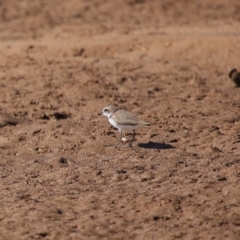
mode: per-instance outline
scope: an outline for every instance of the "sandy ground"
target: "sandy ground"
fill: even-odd
[[[76,1],[49,0],[29,1],[6,0],[1,2],[0,17],[0,83],[1,87],[0,144],[0,209],[0,239],[7,239],[172,239],[240,239],[240,200],[239,196],[240,168],[240,89],[235,87],[228,77],[228,73],[233,67],[240,68],[240,2],[236,0],[191,1],[157,0],[106,0]],[[119,132],[110,125],[105,117],[96,115],[106,105],[111,103],[131,111],[145,121],[151,123],[151,127],[139,129],[132,149],[122,146],[114,148],[119,138]]]

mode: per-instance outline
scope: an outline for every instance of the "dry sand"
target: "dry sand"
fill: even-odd
[[[6,0],[1,3],[0,26],[0,82],[1,86],[0,145],[0,208],[0,239],[7,239],[157,239],[166,240],[180,239],[199,240],[240,239],[240,89],[235,87],[227,76],[232,67],[240,68],[240,2],[236,0],[190,1],[160,0],[115,0],[68,1],[56,0],[29,1]],[[144,120],[152,124],[150,128],[139,129],[132,148],[113,148],[119,138],[119,132],[112,128],[106,118],[97,116],[104,106],[111,103],[131,111]]]

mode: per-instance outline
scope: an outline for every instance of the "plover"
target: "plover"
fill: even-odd
[[[237,87],[240,87],[240,74],[237,70],[237,68],[236,70],[235,68],[231,70],[228,75],[230,79],[234,82]]]
[[[112,105],[107,105],[109,106],[104,107],[101,113],[97,114],[99,115],[103,115],[109,118],[108,119],[108,120],[111,125],[119,130],[120,134],[120,142],[122,139],[122,131],[125,130],[132,130],[133,132],[133,137],[131,141],[129,142],[129,146],[132,147],[132,144],[135,138],[135,134],[136,134],[134,130],[141,126],[150,126],[150,124],[141,120],[130,112],[123,110],[116,106]],[[116,147],[118,145],[117,143]]]

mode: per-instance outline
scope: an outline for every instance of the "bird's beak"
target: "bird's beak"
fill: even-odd
[[[102,115],[102,112],[101,112],[96,115]]]

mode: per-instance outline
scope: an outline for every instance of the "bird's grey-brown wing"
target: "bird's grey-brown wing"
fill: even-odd
[[[128,125],[132,126],[141,125],[149,125],[149,124],[141,120],[134,115],[130,112],[122,110],[118,110],[113,114],[111,118],[117,122],[117,124],[122,125]]]

